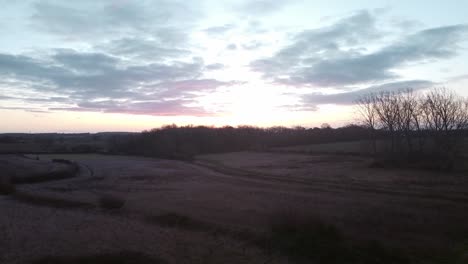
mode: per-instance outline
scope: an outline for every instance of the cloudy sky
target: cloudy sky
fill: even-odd
[[[273,0],[228,1],[214,0],[193,1],[159,0],[88,0],[74,1],[30,0],[18,1],[0,0],[0,36],[0,132],[27,132],[138,131],[167,124],[252,125],[317,126],[326,121],[336,126],[354,122],[353,101],[361,95],[373,91],[408,88],[422,90],[437,86],[444,86],[468,96],[468,2],[451,0],[437,1],[329,0],[325,1]]]

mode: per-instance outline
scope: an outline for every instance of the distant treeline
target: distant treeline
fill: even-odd
[[[190,160],[194,155],[202,154],[251,150],[266,150],[270,148],[288,146],[321,143],[367,139],[368,133],[368,129],[361,126],[351,125],[334,129],[325,125],[320,128],[311,128],[297,127],[293,128],[279,127],[262,128],[249,126],[230,127],[184,126],[169,125],[161,128],[157,128],[137,134],[117,136],[113,137],[109,145],[111,152],[134,155],[140,155],[165,158]]]

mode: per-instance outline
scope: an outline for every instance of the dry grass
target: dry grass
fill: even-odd
[[[18,191],[14,194],[13,198],[18,201],[34,205],[52,207],[52,208],[71,209],[85,209],[92,208],[95,206],[92,204],[75,200],[71,200],[58,197],[54,197],[40,194],[30,193],[22,191]]]
[[[163,260],[148,256],[138,252],[125,251],[112,254],[103,254],[87,256],[78,256],[58,257],[52,256],[46,257],[33,261],[32,264],[161,264],[165,263]]]
[[[306,215],[289,212],[287,213],[281,213],[275,216],[271,225],[270,235],[267,239],[267,244],[272,249],[283,253],[300,263],[343,264],[341,263],[355,264],[406,264],[410,263],[410,259],[402,253],[398,251],[386,248],[379,243],[374,241],[368,242],[357,242],[349,239],[336,227],[315,217],[308,216]]]
[[[15,193],[16,189],[15,185],[11,182],[10,178],[6,176],[0,176],[0,195],[9,195]]]
[[[58,181],[19,186],[21,192],[34,189],[35,194],[67,200],[85,201],[94,205],[105,193],[114,193],[125,198],[125,209],[116,214],[108,214],[102,210],[60,210],[66,208],[80,208],[71,206],[47,206],[49,200],[39,199],[44,207],[34,206],[34,202],[20,203],[11,199],[0,199],[0,203],[7,202],[16,208],[16,212],[31,212],[29,216],[13,217],[15,213],[3,218],[20,227],[14,234],[21,234],[23,227],[41,222],[36,216],[36,208],[87,213],[91,216],[75,216],[68,218],[53,217],[55,227],[44,240],[42,252],[55,256],[63,248],[53,241],[69,241],[76,244],[67,248],[67,255],[87,256],[79,245],[105,245],[113,251],[128,250],[147,253],[156,250],[152,245],[164,244],[164,252],[173,252],[171,256],[153,252],[171,263],[183,263],[185,257],[195,263],[265,263],[273,256],[286,255],[299,261],[333,263],[333,255],[344,255],[349,263],[373,263],[363,261],[370,258],[391,258],[399,255],[388,249],[396,247],[420,249],[431,254],[440,249],[440,255],[457,263],[463,254],[459,249],[448,255],[442,252],[445,247],[450,248],[467,238],[468,180],[464,175],[448,174],[407,170],[371,169],[367,158],[342,155],[307,155],[284,153],[263,153],[244,152],[203,156],[208,165],[198,162],[192,164],[183,162],[134,157],[94,155],[57,155],[48,157],[75,160],[83,167],[88,167],[91,173],[83,172],[77,177]],[[313,213],[320,221],[301,216],[272,223],[270,216],[282,208]],[[172,237],[175,233],[203,237],[186,244]],[[85,235],[68,231],[81,229],[92,226]],[[27,240],[31,241],[40,236],[28,230]],[[80,221],[87,218],[77,227],[67,225],[67,221]],[[138,221],[139,228],[126,227],[126,222]],[[324,252],[310,257],[306,251]],[[378,243],[365,242],[379,239]],[[37,228],[48,230],[46,225]],[[19,249],[16,256],[24,254]],[[35,201],[35,197],[29,197],[29,201]],[[24,209],[27,204],[34,208]]]
[[[107,195],[101,195],[99,198],[98,202],[100,207],[104,209],[110,210],[114,210],[121,209],[125,204],[125,199],[122,198],[115,195],[109,194],[105,194]]]
[[[10,178],[12,183],[33,183],[46,182],[52,180],[62,179],[74,177],[79,171],[79,166],[73,162],[64,159],[53,162],[45,160],[39,160],[17,155],[0,155],[0,169],[4,174],[5,176]]]

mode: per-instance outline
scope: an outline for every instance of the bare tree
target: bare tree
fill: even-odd
[[[398,124],[399,114],[399,108],[398,99],[395,95],[395,93],[387,92],[380,92],[375,98],[375,110],[383,129],[388,131],[390,135],[391,139],[391,153],[395,152],[395,149],[397,137]]]
[[[426,95],[423,106],[425,119],[427,128],[430,130],[435,146],[436,150],[446,155],[455,155],[459,150],[462,131],[468,128],[468,111],[466,99],[460,97],[445,88],[440,88],[433,90]]]
[[[451,167],[459,155],[461,144],[468,129],[468,99],[459,96],[443,87],[426,92],[424,96],[409,89],[396,92],[382,92],[378,94],[370,94],[362,97],[356,102],[356,106],[365,127],[371,131],[371,139],[374,143],[374,153],[377,153],[375,145],[375,132],[379,129],[390,137],[392,158],[400,159],[405,156],[409,162],[409,157],[438,157],[439,162]],[[431,142],[432,148],[425,146],[426,142]],[[416,139],[420,148],[415,148]]]
[[[414,132],[419,130],[420,123],[417,117],[420,107],[420,103],[415,93],[410,88],[399,93],[395,94],[397,106],[397,115],[398,129],[403,136],[406,142],[408,154],[413,152],[413,140]]]
[[[359,98],[356,102],[357,110],[362,118],[364,126],[370,130],[370,135],[372,142],[372,146],[374,155],[377,153],[376,131],[378,123],[378,117],[376,109],[376,96],[373,94],[369,94]]]

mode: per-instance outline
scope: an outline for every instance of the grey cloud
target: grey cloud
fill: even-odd
[[[339,48],[343,45],[357,45],[361,43],[366,43],[372,40],[380,38],[381,34],[376,28],[376,19],[367,11],[361,11],[349,17],[340,20],[334,24],[326,27],[303,31],[295,35],[292,39],[292,43],[278,51],[273,57],[256,60],[251,63],[251,68],[257,71],[264,72],[266,77],[268,77],[293,73],[303,64],[310,65],[310,61],[317,59],[331,59],[342,54]],[[350,51],[355,54],[355,49]]]
[[[376,22],[372,14],[366,11],[362,11],[349,18],[342,20],[331,26],[321,29],[303,31],[295,36],[292,44],[282,49],[272,57],[256,60],[251,63],[252,69],[263,73],[265,78],[273,79],[277,82],[290,85],[303,86],[311,85],[318,86],[345,86],[392,80],[399,78],[392,70],[408,64],[433,60],[450,58],[456,55],[460,44],[468,36],[468,25],[455,25],[423,30],[404,37],[399,41],[390,44],[376,51],[368,52],[365,47],[374,41],[379,41],[383,33],[376,29]]]
[[[168,39],[174,38],[174,33],[178,34],[176,28],[181,29],[185,29],[200,17],[200,11],[195,3],[164,0],[148,1],[92,1],[88,0],[80,1],[54,1],[48,0],[34,2],[33,7],[34,13],[31,18],[34,26],[41,30],[71,38],[76,38],[80,40],[84,37],[88,37],[87,41],[91,41],[111,35],[116,36],[134,34],[153,35],[166,34],[170,33],[173,35],[167,35]]]
[[[15,97],[7,96],[0,95],[0,100],[6,100],[17,99]]]
[[[330,50],[332,51],[343,45],[349,45],[351,46],[366,43],[370,40],[378,39],[382,36],[382,32],[379,31],[376,26],[376,18],[368,11],[364,10],[358,12],[351,16],[340,20],[334,24],[330,26],[322,28],[303,31],[294,36],[292,45],[281,50],[277,55],[281,57],[300,57],[304,55],[306,56],[310,53]]]
[[[41,109],[36,108],[24,107],[1,107],[0,105],[0,110],[21,110],[29,112],[42,113],[48,113],[48,111],[45,111]]]
[[[285,109],[289,111],[317,111],[318,109],[317,105],[300,103],[298,104],[288,105],[284,105],[280,107],[284,109]]]
[[[278,11],[285,7],[286,5],[291,3],[293,1],[271,0],[247,0],[242,4],[238,6],[238,10],[243,13],[246,14],[258,15],[261,14],[270,14]]]
[[[237,45],[233,43],[230,44],[225,47],[229,50],[236,50],[237,49]]]
[[[219,81],[215,79],[200,79],[196,80],[187,80],[167,82],[163,82],[157,85],[157,86],[162,87],[169,89],[179,90],[194,91],[196,92],[201,91],[212,90],[221,86],[227,86],[235,84],[237,82],[225,82]]]
[[[0,75],[8,77],[16,77],[16,78],[33,80],[42,79],[47,79],[60,78],[60,76],[69,74],[68,70],[46,62],[26,56],[20,55],[0,54]]]
[[[405,81],[389,83],[381,85],[373,86],[363,89],[348,92],[333,94],[318,94],[320,93],[303,95],[302,100],[305,105],[331,104],[348,105],[354,104],[356,100],[363,96],[367,94],[380,92],[385,91],[402,91],[406,89],[411,89],[415,91],[429,88],[434,86],[436,84],[434,82],[423,80],[414,80],[410,81]]]
[[[224,64],[218,63],[213,63],[215,64],[210,64],[205,67],[205,69],[210,70],[220,70],[224,68],[225,67]]]
[[[217,88],[225,86],[231,86],[239,83],[234,81],[226,82],[220,81],[213,79],[193,79],[191,80],[171,81],[167,82],[163,82],[155,85],[151,85],[145,88],[146,91],[148,91],[147,97],[162,98],[189,99],[193,99],[199,93],[203,93],[214,92]]]
[[[103,52],[107,52],[114,55],[128,57],[132,59],[151,61],[166,59],[172,59],[179,58],[183,56],[190,55],[190,51],[183,49],[179,48],[175,48],[171,45],[166,45],[161,41],[157,39],[131,38],[122,38],[98,45],[94,48]],[[163,38],[167,40],[167,36]]]
[[[264,44],[260,42],[256,41],[253,41],[248,43],[242,44],[242,48],[246,50],[254,50],[259,48],[263,46]]]
[[[53,62],[42,61],[25,56],[17,56],[4,54],[0,54],[0,73],[29,78],[43,79],[57,84],[62,89],[71,88],[98,89],[105,90],[106,88],[115,89],[122,88],[131,83],[137,84],[139,82],[161,81],[182,78],[194,78],[200,75],[203,67],[203,62],[199,61],[195,61],[191,63],[183,62],[174,62],[170,64],[152,63],[133,66],[124,66],[119,59],[113,58],[104,54],[90,53],[82,53],[66,51],[60,51],[52,56]]]
[[[183,102],[171,100],[171,104],[154,103],[164,101],[168,98],[194,98],[194,92],[212,91],[218,87],[231,84],[211,79],[199,79],[205,66],[201,58],[196,58],[191,62],[173,61],[169,63],[145,63],[138,65],[128,65],[116,57],[98,53],[86,53],[70,50],[58,50],[50,57],[39,60],[28,56],[0,54],[0,77],[5,77],[16,80],[19,85],[18,89],[27,89],[31,92],[39,93],[45,91],[61,95],[37,99],[31,98],[19,98],[25,102],[75,104],[70,111],[93,109],[97,111],[109,111],[116,112],[120,110],[126,113],[158,113],[162,111],[151,111],[150,105],[162,106],[170,105],[174,111],[178,109],[189,115],[189,109],[194,110],[193,115],[200,115],[200,109],[187,107],[180,105],[180,109],[175,107],[176,102]],[[108,109],[103,105],[99,108],[86,106],[86,102],[93,102],[107,97],[112,104]],[[38,86],[31,85],[35,82],[42,83]],[[126,102],[118,105],[114,102]]]
[[[56,103],[54,102],[65,103],[70,102],[70,99],[67,97],[57,97],[59,96],[45,97],[40,98],[38,97],[31,97],[11,96],[0,96],[0,100],[11,100],[24,102],[39,103]]]
[[[64,107],[48,108],[52,111],[70,111],[85,112],[83,111],[92,112],[117,113],[150,115],[167,116],[184,115],[193,116],[209,116],[215,113],[207,112],[204,108],[193,106],[189,106],[185,105],[192,102],[191,101],[183,100],[168,100],[156,101],[134,102],[131,101],[121,102],[113,100],[107,100],[105,101],[87,102],[81,103],[73,107]]]
[[[66,68],[71,69],[82,71],[87,71],[91,69],[100,71],[104,71],[109,70],[115,67],[119,63],[119,59],[102,53],[80,53],[73,50],[57,50],[57,53],[53,54],[53,59],[58,63],[62,65]]]
[[[300,83],[312,83],[323,86],[337,86],[391,79],[399,77],[390,71],[397,67],[408,63],[422,61],[432,59],[443,59],[453,57],[458,50],[457,44],[460,42],[462,35],[468,33],[468,26],[450,26],[446,27],[436,28],[422,31],[408,37],[397,43],[388,46],[374,53],[353,55],[335,59],[314,61],[311,66],[299,70],[292,77],[293,81],[297,81]]]
[[[468,74],[465,74],[461,75],[453,76],[449,78],[448,77],[448,81],[455,81],[455,82],[459,81],[468,80]]]
[[[217,26],[204,29],[203,31],[208,34],[213,35],[218,35],[223,34],[235,28],[235,25],[233,24],[226,24],[222,26]]]

